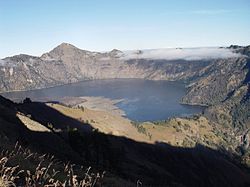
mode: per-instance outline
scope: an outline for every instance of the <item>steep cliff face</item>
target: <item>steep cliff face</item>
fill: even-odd
[[[215,50],[207,49],[187,49],[182,51],[181,49],[175,49],[123,52],[116,49],[106,53],[92,52],[79,49],[70,44],[63,43],[51,51],[42,55],[41,57],[36,57],[25,55],[19,55],[2,59],[0,63],[0,91],[27,90],[47,87],[90,79],[128,78],[137,78],[157,80],[196,80],[202,76],[206,76],[208,70],[213,71],[210,66],[216,63],[214,59],[219,58],[225,58],[225,56],[240,56],[235,53],[230,52],[230,50],[222,51]],[[220,52],[225,55],[216,54]],[[203,55],[207,53],[209,56]],[[215,56],[211,57],[215,52]]]
[[[201,70],[202,77],[195,80],[195,82],[190,85],[188,89],[187,94],[183,97],[182,101],[185,103],[194,104],[210,105],[214,105],[224,101],[237,89],[243,84],[245,79],[248,72],[248,68],[245,68],[247,63],[247,58],[231,58],[229,59],[225,59],[217,60],[213,62],[208,66]]]
[[[224,101],[208,108],[205,112],[205,114],[209,119],[225,126],[232,126],[236,129],[240,131],[250,128],[250,101],[249,97],[250,91],[249,93],[250,88],[248,84],[241,86],[234,91],[231,96]]]
[[[42,88],[53,86],[65,83],[65,80],[73,81],[76,80],[74,75],[70,74],[66,69],[66,66],[60,61],[44,61],[40,58],[21,54],[16,56],[6,58],[1,61],[5,65],[0,66],[0,91],[24,90]]]
[[[249,109],[249,92],[250,70],[249,55],[250,47],[232,46],[225,48],[209,48],[179,49],[146,50],[132,51],[120,51],[116,49],[104,53],[82,50],[70,44],[63,43],[44,55],[37,57],[26,55],[18,55],[0,60],[0,92],[19,90],[25,90],[43,88],[90,79],[131,78],[135,78],[157,80],[181,80],[189,83],[186,95],[183,97],[182,102],[188,104],[206,105],[211,106],[206,112],[208,117],[220,123],[235,124],[247,123],[250,117],[246,114]]]
[[[227,97],[221,102],[219,102],[210,107],[205,111],[205,115],[210,119],[226,126],[231,126],[233,125],[236,129],[241,130],[249,129],[250,127],[250,81],[249,76],[250,72],[249,63],[250,63],[248,58],[248,61],[246,65],[242,70],[242,72],[245,76],[240,81],[238,86],[228,93]]]
[[[182,102],[190,104],[202,104],[210,106],[205,111],[205,115],[211,120],[223,125],[228,126],[234,126],[237,130],[242,130],[250,128],[250,71],[249,46],[245,47],[235,46],[230,46],[230,49],[238,53],[241,53],[245,57],[237,58],[223,59],[216,61],[209,66],[205,68],[207,72],[205,76],[192,83],[188,89],[187,94],[183,97]]]

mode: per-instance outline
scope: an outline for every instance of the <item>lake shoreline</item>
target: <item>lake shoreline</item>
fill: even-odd
[[[85,108],[97,111],[103,111],[108,112],[114,115],[123,116],[121,117],[126,117],[125,111],[124,111],[117,106],[116,105],[124,100],[122,99],[115,99],[115,100],[103,97],[87,96],[83,96],[85,97],[66,97],[59,99],[58,103],[74,108]]]
[[[198,113],[202,111],[201,105],[192,105],[189,103],[185,103],[181,102],[181,99],[185,93],[186,90],[184,82],[177,81],[157,80],[131,79],[105,79],[101,80],[85,80],[80,82],[68,84],[61,86],[31,91],[27,91],[7,93],[2,95],[16,102],[22,102],[27,97],[33,101],[46,102],[61,102],[67,105],[77,105],[80,107],[87,107],[92,109],[109,111],[125,117],[134,121],[153,121],[164,120],[169,118]]]
[[[81,80],[74,82],[65,83],[54,85],[49,86],[45,87],[29,89],[19,90],[4,91],[0,91],[0,94],[14,93],[19,92],[35,91],[39,91],[40,90],[54,88],[58,87],[65,86],[69,85],[74,84],[85,82],[91,81],[106,80],[143,80],[147,81],[145,80],[152,81],[159,81],[176,82],[183,83],[185,86],[187,83],[188,82],[177,80],[165,80],[161,79],[157,80],[153,79],[134,78],[101,78],[103,79],[100,78],[96,79],[89,79]]]

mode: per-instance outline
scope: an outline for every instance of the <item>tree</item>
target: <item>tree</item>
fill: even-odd
[[[23,103],[32,103],[31,99],[27,97],[23,100]]]

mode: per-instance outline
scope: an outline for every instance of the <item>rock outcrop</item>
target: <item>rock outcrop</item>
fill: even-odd
[[[231,46],[227,48],[170,49],[155,50],[121,51],[115,49],[109,52],[100,53],[82,50],[70,44],[63,43],[51,51],[42,55],[41,57],[36,57],[22,54],[0,60],[0,92],[19,90],[26,90],[44,88],[91,79],[130,78],[135,78],[157,80],[179,80],[187,82],[188,86],[187,91],[181,102],[188,104],[192,104],[212,106],[205,112],[210,118],[215,119],[221,123],[221,119],[228,124],[235,124],[248,123],[249,117],[246,113],[249,109],[249,93],[250,69],[249,56],[250,46],[245,47],[237,46]]]
[[[116,49],[109,52],[102,53],[98,52],[92,52],[79,49],[71,44],[63,43],[51,51],[42,55],[41,57],[36,57],[22,54],[0,60],[0,92],[3,92],[17,90],[26,90],[43,88],[91,79],[127,78],[137,78],[159,80],[195,80],[201,76],[206,76],[207,71],[214,71],[210,67],[218,61],[214,57],[212,58],[199,57],[199,55],[191,58],[188,54],[192,55],[192,51],[197,49],[190,49],[182,54],[178,48],[173,55],[172,49],[161,50],[157,53],[154,49],[152,52],[144,51],[123,52]],[[171,58],[167,56],[162,56],[163,53],[171,53]],[[233,52],[230,56],[237,56]],[[160,58],[156,58],[158,54]]]

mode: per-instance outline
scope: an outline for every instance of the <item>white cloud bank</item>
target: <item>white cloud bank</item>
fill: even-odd
[[[220,59],[238,57],[242,56],[241,54],[237,53],[235,53],[229,49],[223,48],[214,48],[216,47],[211,48],[207,48],[203,47],[205,48],[178,48],[160,49],[129,51],[124,51],[123,54],[122,58],[127,59],[137,59],[135,58],[142,59],[158,59],[175,60],[179,59],[190,60],[214,59]]]

